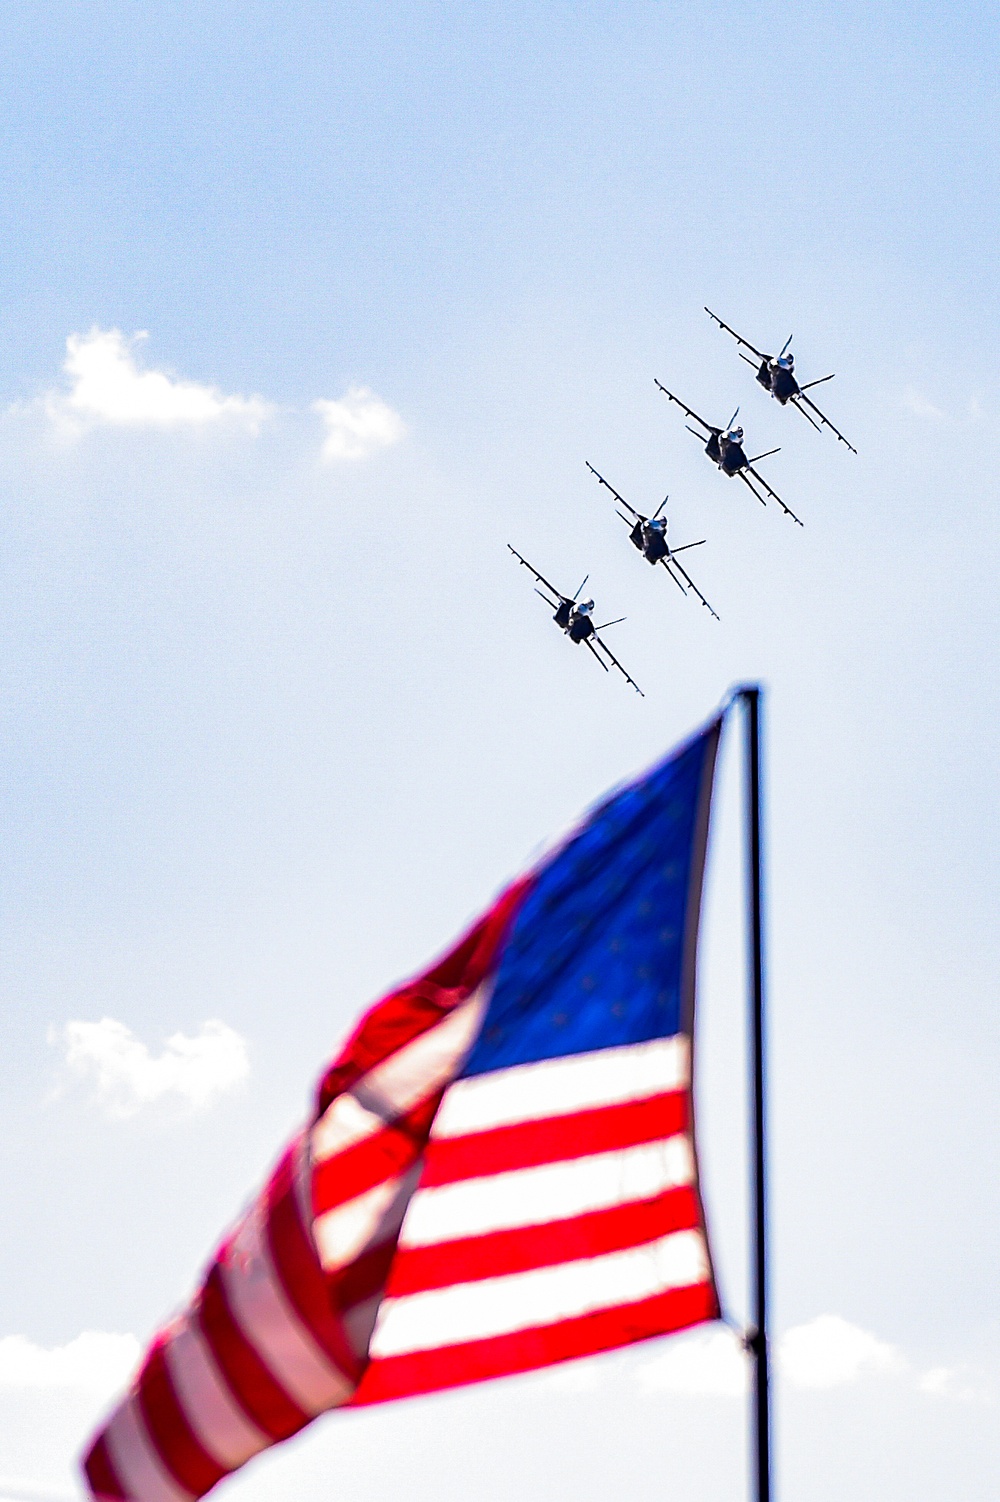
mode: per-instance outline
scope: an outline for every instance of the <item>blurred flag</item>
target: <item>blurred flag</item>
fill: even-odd
[[[512,887],[440,963],[372,1007],[321,1082],[313,1119],[282,1157],[265,1188],[216,1253],[192,1303],[154,1339],[131,1388],[92,1443],[84,1468],[93,1495],[108,1502],[190,1502],[261,1450],[288,1437],[326,1410],[424,1393],[592,1354],[718,1317],[719,1307],[699,1195],[693,1133],[691,1060],[698,920],[720,717],[639,780],[614,793],[552,854]]]

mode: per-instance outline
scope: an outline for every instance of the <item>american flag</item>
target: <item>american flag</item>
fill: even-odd
[[[720,718],[642,777],[611,796],[552,854],[511,887],[442,961],[371,1008],[320,1083],[313,1119],[283,1155],[262,1193],[218,1249],[192,1302],[152,1342],[134,1381],[93,1442],[83,1465],[91,1491],[102,1502],[191,1502],[262,1450],[297,1432],[323,1411],[444,1389],[599,1352],[718,1317],[719,1306],[698,1186],[693,1124],[691,1064],[698,920]]]

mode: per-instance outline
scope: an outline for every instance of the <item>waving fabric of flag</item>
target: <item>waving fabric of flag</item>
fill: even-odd
[[[698,921],[720,718],[649,772],[607,798],[563,844],[512,887],[442,961],[371,1008],[321,1081],[313,1119],[285,1152],[260,1196],[218,1249],[191,1304],[153,1340],[133,1384],[94,1440],[83,1465],[91,1491],[102,1502],[191,1502],[258,1453],[334,1407],[370,1404],[528,1370],[623,1345],[718,1317],[719,1307],[699,1193],[693,1128],[691,1065]]]

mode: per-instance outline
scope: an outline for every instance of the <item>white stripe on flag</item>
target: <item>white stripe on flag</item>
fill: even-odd
[[[227,1301],[245,1336],[281,1385],[305,1413],[315,1415],[345,1401],[356,1386],[323,1353],[290,1304],[279,1279],[261,1227],[262,1209],[259,1202],[243,1221],[221,1266]]]
[[[314,1161],[320,1162],[371,1136],[385,1125],[385,1117],[363,1107],[351,1091],[347,1091],[334,1099],[312,1131],[311,1144]]]
[[[319,1217],[313,1223],[313,1234],[322,1266],[328,1273],[344,1267],[368,1247],[394,1236],[402,1221],[422,1168],[421,1159],[403,1176],[386,1180],[362,1194]]]
[[[372,1332],[382,1299],[380,1293],[348,1309],[342,1316],[343,1325],[352,1348],[359,1357],[367,1356]]]
[[[671,1037],[515,1066],[456,1081],[447,1092],[433,1124],[433,1138],[460,1136],[529,1119],[546,1118],[640,1099],[662,1092],[686,1088],[690,1078],[690,1049],[688,1036],[680,1033]]]
[[[388,1122],[412,1109],[453,1077],[476,1035],[492,986],[492,978],[480,985],[472,995],[443,1019],[371,1070],[332,1103],[312,1132],[312,1154],[318,1163],[371,1135]]]
[[[137,1502],[191,1502],[191,1494],[184,1489],[169,1475],[161,1462],[138,1409],[137,1398],[133,1395],[118,1408],[103,1433],[111,1462],[126,1495]]]
[[[595,1311],[631,1304],[672,1289],[700,1284],[709,1278],[708,1260],[701,1232],[688,1230],[671,1234],[655,1242],[598,1257],[384,1300],[371,1344],[372,1358],[381,1358],[479,1340],[574,1318]]]
[[[220,1464],[230,1470],[235,1469],[271,1444],[271,1440],[253,1424],[231,1392],[197,1326],[186,1319],[170,1335],[164,1353],[172,1384],[190,1425],[206,1452]]]
[[[680,1133],[670,1138],[609,1152],[419,1190],[411,1202],[400,1237],[400,1247],[422,1246],[518,1227],[541,1225],[629,1202],[651,1198],[666,1189],[691,1183],[695,1173],[689,1136]]]

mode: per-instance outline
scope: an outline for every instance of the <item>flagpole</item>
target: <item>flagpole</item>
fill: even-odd
[[[765,1141],[764,974],[762,904],[761,752],[761,687],[753,684],[739,690],[746,710],[746,817],[748,876],[748,951],[751,1010],[753,1097],[753,1161],[752,1184],[753,1212],[753,1324],[747,1345],[754,1359],[753,1419],[756,1478],[756,1502],[770,1502],[770,1418],[767,1251],[767,1217]]]

